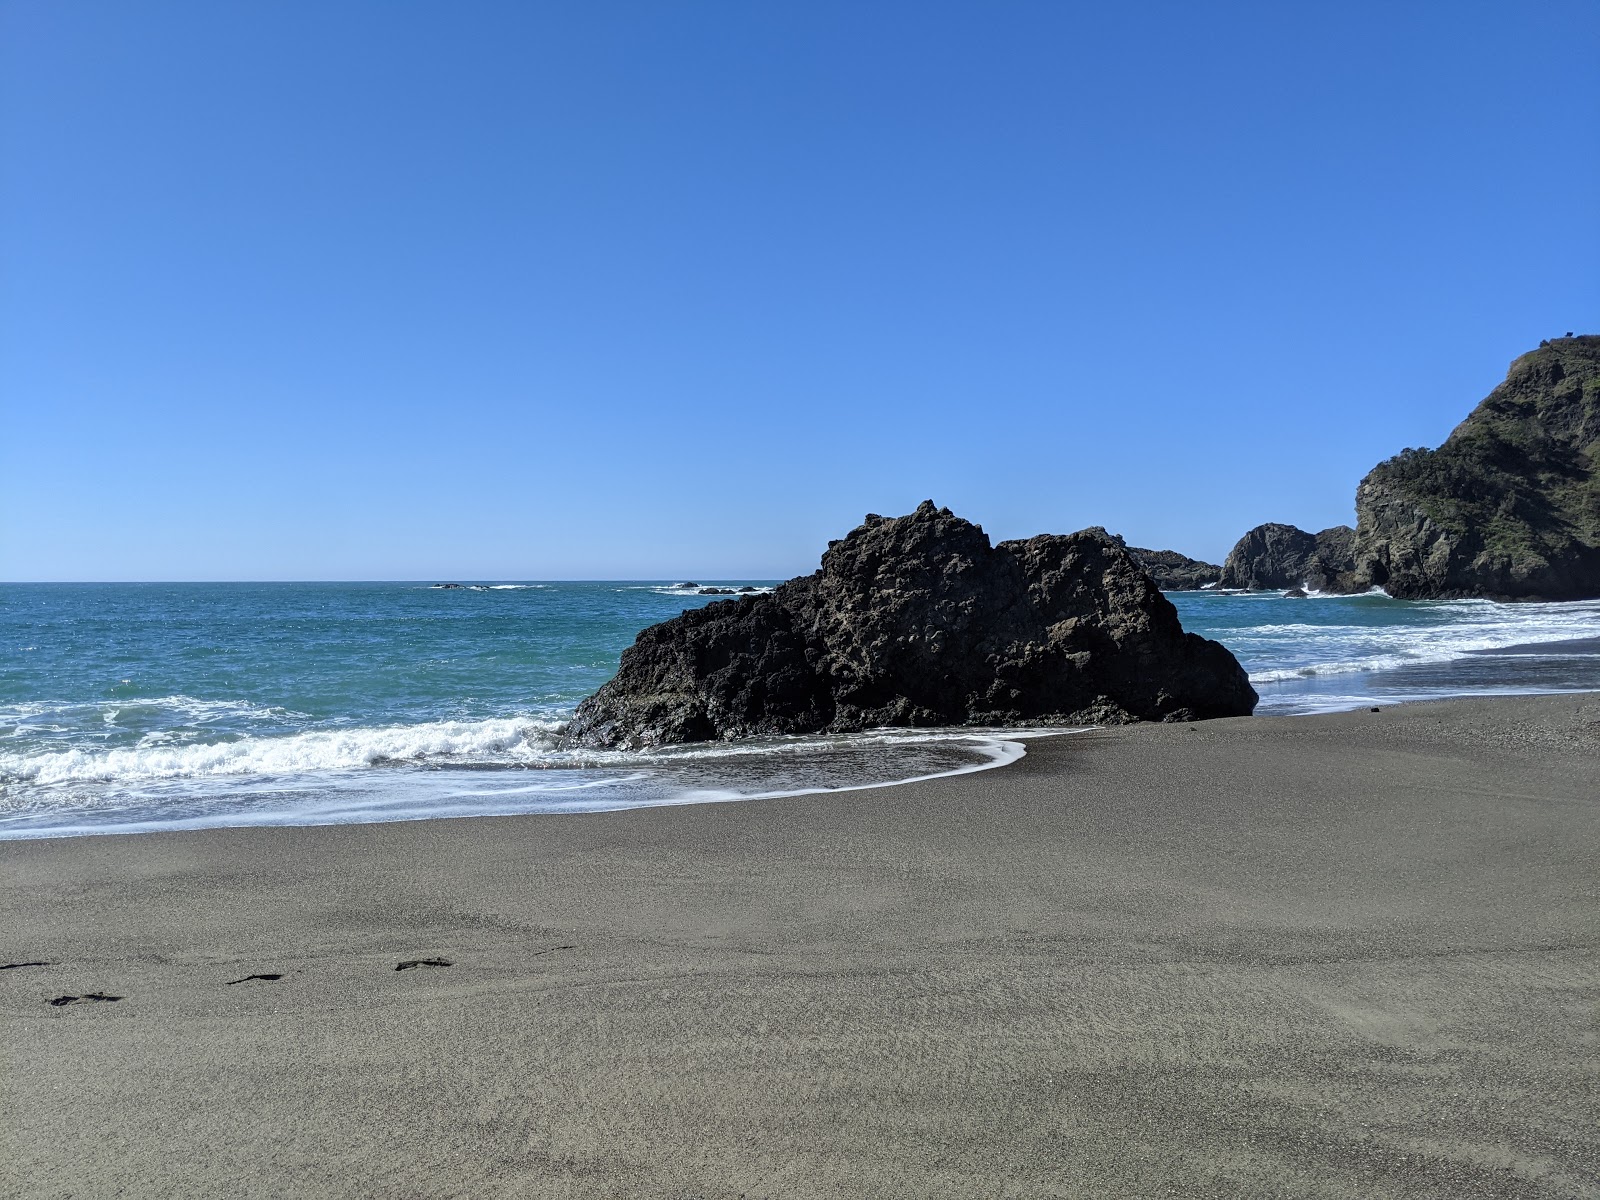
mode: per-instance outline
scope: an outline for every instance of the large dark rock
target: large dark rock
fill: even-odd
[[[1237,543],[1223,564],[1219,587],[1270,591],[1303,587],[1318,591],[1348,591],[1349,576],[1354,566],[1353,549],[1356,533],[1349,526],[1336,526],[1313,534],[1287,524],[1267,523],[1250,530]]]
[[[1377,466],[1360,484],[1356,499],[1358,530],[1352,586],[1360,590],[1375,585],[1403,598],[1579,599],[1600,596],[1600,336],[1569,337],[1552,340],[1512,363],[1505,381],[1485,398],[1437,450],[1409,449]]]
[[[622,657],[619,674],[581,705],[566,735],[574,745],[630,747],[747,736],[857,730],[881,726],[1040,723],[1070,724],[1193,719],[1250,714],[1257,698],[1242,668],[1222,645],[1182,631],[1176,611],[1125,548],[1099,530],[992,545],[982,529],[926,501],[912,515],[891,519],[873,515],[843,540],[831,543],[816,574],[789,581],[769,594],[715,602],[643,631]]]

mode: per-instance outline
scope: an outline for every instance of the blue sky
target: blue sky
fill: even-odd
[[[871,511],[898,513],[931,496],[1003,537],[1103,524],[1139,543],[1218,559],[1249,525],[1279,519],[1314,529],[1351,519],[1354,485],[1372,464],[1408,445],[1434,445],[1542,336],[1600,329],[1599,5],[1563,4],[404,3],[50,3],[0,3],[0,579],[771,577],[811,570],[822,547]]]

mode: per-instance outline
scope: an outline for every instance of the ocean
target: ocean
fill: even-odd
[[[582,812],[859,787],[1000,766],[1023,753],[1014,731],[887,731],[836,737],[788,738],[642,754],[562,751],[552,737],[580,700],[604,682],[639,629],[714,598],[650,582],[490,583],[449,589],[423,583],[13,584],[0,588],[0,839],[226,826],[341,823],[492,814]],[[1187,629],[1227,644],[1249,671],[1261,698],[1258,715],[1276,717],[1449,696],[1600,689],[1600,602],[1504,605],[1483,601],[1406,602],[1381,596],[1291,598],[1202,592],[1169,594]],[[734,580],[716,586],[767,589],[772,581]]]

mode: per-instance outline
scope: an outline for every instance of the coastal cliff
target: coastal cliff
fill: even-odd
[[[1221,570],[1220,587],[1233,589],[1270,590],[1305,587],[1320,591],[1349,591],[1349,575],[1353,568],[1356,531],[1347,526],[1335,526],[1313,534],[1288,524],[1266,523],[1247,532],[1229,554]]]
[[[1356,500],[1358,520],[1351,591],[1378,585],[1398,598],[1476,597],[1559,600],[1600,596],[1600,336],[1556,338],[1514,361],[1504,381],[1435,450],[1409,449],[1377,466],[1359,485]]]
[[[1514,361],[1504,382],[1486,397],[1437,449],[1407,449],[1375,467],[1357,487],[1357,527],[1338,526],[1313,534],[1290,525],[1270,523],[1252,529],[1236,544],[1222,567],[1220,587],[1257,590],[1302,587],[1329,592],[1363,592],[1378,586],[1394,597],[1412,599],[1478,597],[1502,600],[1566,600],[1600,597],[1600,335],[1552,339]]]
[[[1243,669],[1223,645],[1183,632],[1176,611],[1126,548],[1101,529],[992,544],[981,528],[927,502],[903,518],[869,517],[844,539],[831,543],[816,573],[789,581],[770,594],[713,603],[644,630],[623,654],[618,675],[580,705],[566,737],[574,745],[623,748],[749,736],[851,731],[875,727],[1029,723],[1075,724],[1207,718],[1250,714],[1257,698]]]

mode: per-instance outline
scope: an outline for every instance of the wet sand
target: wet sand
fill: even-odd
[[[1600,1192],[1600,695],[1447,702],[1322,716],[1121,729],[1037,740],[1014,767],[898,788],[624,813],[0,842],[0,962],[48,962],[0,970],[0,1192],[25,1196],[1069,1196],[1568,1197]]]
[[[1466,653],[1482,656],[1518,656],[1541,657],[1550,656],[1573,657],[1579,656],[1588,657],[1600,656],[1600,638],[1581,638],[1553,642],[1527,643],[1493,649],[1473,650]]]

